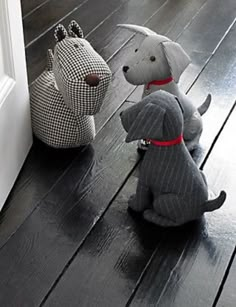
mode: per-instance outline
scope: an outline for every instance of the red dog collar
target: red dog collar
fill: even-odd
[[[167,141],[160,141],[148,139],[147,141],[156,146],[170,146],[180,144],[183,140],[183,135],[181,134],[180,136],[175,139]]]
[[[148,83],[146,89],[149,89],[151,85],[164,85],[170,83],[172,80],[173,82],[173,77],[169,77],[169,78],[162,80],[155,80]]]

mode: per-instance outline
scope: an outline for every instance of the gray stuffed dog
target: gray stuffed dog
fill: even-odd
[[[95,127],[93,115],[99,111],[111,79],[111,72],[107,64],[84,37],[82,29],[75,21],[70,21],[68,34],[63,25],[58,25],[55,31],[56,46],[53,54],[51,50],[48,51],[48,62],[47,69],[36,79],[31,92],[31,111],[33,131],[37,137],[50,146],[60,148],[76,147],[90,143],[95,138]]]
[[[208,200],[208,189],[206,180],[204,174],[198,169],[185,145],[183,141],[183,116],[181,104],[175,96],[164,91],[157,91],[144,98],[142,101],[129,108],[121,113],[121,119],[123,127],[128,133],[126,138],[126,142],[131,142],[143,138],[149,140],[150,144],[142,162],[137,188],[136,194],[129,199],[129,207],[135,211],[142,212],[145,219],[158,225],[163,226],[177,226],[199,218],[206,212],[215,210],[221,207],[224,202],[227,194],[222,190],[218,198],[212,200]]]
[[[118,25],[118,26],[139,34],[143,35],[144,38],[140,45],[130,57],[124,65],[123,68],[124,76],[129,83],[136,85],[144,85],[143,97],[144,97],[157,90],[164,90],[178,97],[184,111],[184,140],[189,151],[195,149],[199,142],[202,131],[202,121],[201,117],[207,110],[211,101],[211,97],[209,94],[205,101],[197,110],[190,100],[180,89],[178,85],[179,78],[190,62],[190,58],[179,44],[170,40],[167,37],[160,35],[145,27],[135,25],[123,24]]]

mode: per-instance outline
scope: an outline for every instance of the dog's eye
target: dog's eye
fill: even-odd
[[[150,59],[150,61],[154,62],[156,60],[155,56],[151,56]]]
[[[139,49],[135,49],[135,52],[139,51],[137,50]]]

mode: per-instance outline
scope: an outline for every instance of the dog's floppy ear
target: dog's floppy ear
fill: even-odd
[[[191,62],[190,58],[180,45],[177,43],[171,41],[169,42],[163,42],[162,44],[166,58],[170,68],[171,74],[176,83],[178,83],[180,77],[183,72],[190,63]]]
[[[130,30],[132,32],[144,35],[145,36],[154,35],[158,35],[155,32],[150,29],[146,27],[130,24],[119,24],[116,26],[120,27]]]
[[[157,104],[159,103],[153,103],[149,102],[151,103],[146,104],[143,108],[138,114],[138,115],[128,131],[128,134],[126,138],[126,142],[131,142],[135,140],[144,139],[148,139],[161,140],[163,137],[163,126],[165,113],[165,109],[164,109]]]
[[[126,132],[128,132],[130,128],[135,121],[139,113],[145,105],[145,98],[143,101],[136,103],[132,106],[121,112],[120,114],[122,125]]]

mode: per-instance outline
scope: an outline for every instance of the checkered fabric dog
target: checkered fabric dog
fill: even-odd
[[[182,135],[183,131],[183,116],[179,102],[175,96],[164,91],[157,91],[144,98],[142,101],[129,108],[121,113],[121,120],[124,128],[128,133],[126,139],[126,143],[143,138],[149,139],[150,144],[142,162],[136,193],[129,201],[129,207],[135,211],[142,212],[145,219],[160,226],[177,226],[199,218],[206,212],[215,210],[221,207],[226,198],[226,194],[223,190],[216,199],[208,200],[208,189],[206,179],[203,173],[198,169],[184,143]]]
[[[89,143],[95,138],[95,127],[93,115],[99,111],[111,79],[111,72],[107,64],[102,58],[92,47],[87,40],[84,39],[83,32],[79,25],[73,20],[69,26],[69,31],[67,32],[63,25],[58,25],[55,31],[56,45],[54,51],[54,56],[51,50],[48,51],[48,60],[47,69],[38,77],[33,86],[31,93],[31,110],[33,131],[37,137],[47,144],[54,147],[61,148],[75,147]]]
[[[187,148],[191,151],[197,147],[202,131],[202,121],[201,117],[207,110],[211,101],[211,97],[209,94],[208,96],[203,104],[197,109],[186,95],[180,89],[178,85],[179,78],[190,62],[190,58],[179,44],[170,40],[167,37],[160,35],[145,27],[135,25],[121,24],[119,26],[136,33],[141,34],[144,38],[140,45],[131,56],[127,60],[123,67],[124,76],[129,83],[136,85],[144,85],[143,97],[144,97],[157,90],[164,90],[178,97],[184,111],[184,138]]]

